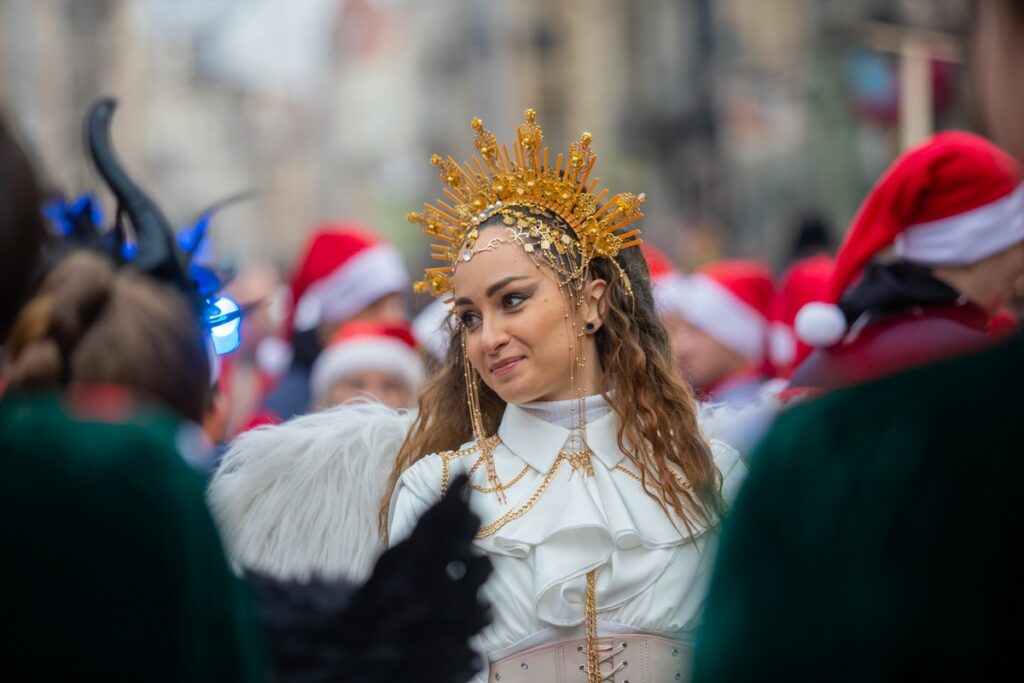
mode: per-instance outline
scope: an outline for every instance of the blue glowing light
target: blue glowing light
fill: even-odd
[[[224,355],[238,348],[241,340],[240,327],[240,317],[230,315],[239,311],[239,306],[229,297],[221,296],[212,303],[214,316],[211,322],[210,332],[215,350],[218,355]],[[217,322],[224,318],[228,319],[224,322]]]

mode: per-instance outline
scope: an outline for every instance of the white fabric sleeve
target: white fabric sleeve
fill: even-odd
[[[440,499],[442,468],[441,457],[430,454],[415,463],[401,475],[393,493],[390,503],[388,522],[388,547],[392,547],[409,535],[424,512]]]
[[[731,506],[748,471],[748,467],[737,450],[724,442],[716,439],[711,439],[710,445],[714,462],[722,477],[722,493],[726,504]]]

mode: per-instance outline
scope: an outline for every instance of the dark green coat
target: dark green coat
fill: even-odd
[[[1024,506],[1024,341],[1017,339],[993,350],[832,394],[783,414],[751,459],[753,466],[724,529],[695,660],[695,680],[699,683],[751,681],[862,681],[930,679],[986,680],[1024,676]]]
[[[71,414],[67,402],[52,395],[7,396],[0,403],[0,556],[3,580],[4,655],[0,659],[0,680],[262,681],[261,644],[248,594],[227,567],[217,531],[205,505],[202,479],[180,459],[175,445],[178,423],[163,412],[130,410],[107,421]]]

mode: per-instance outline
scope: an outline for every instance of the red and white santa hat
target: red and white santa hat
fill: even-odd
[[[385,323],[361,321],[354,321],[344,325],[337,331],[326,349],[318,357],[311,372],[311,389],[316,402],[321,401],[337,381],[350,374],[364,370],[375,370],[399,374],[416,392],[425,380],[425,369],[423,359],[418,351],[412,331],[407,323],[399,321]]]
[[[293,309],[289,329],[303,331],[313,329],[323,322],[339,323],[347,320],[367,306],[387,295],[407,291],[410,286],[410,278],[400,253],[393,245],[385,242],[360,226],[350,223],[320,225],[312,234],[292,280]]]
[[[843,339],[848,323],[836,304],[870,261],[890,247],[903,260],[929,266],[952,266],[973,264],[999,252],[1024,239],[1024,175],[1018,163],[1004,151],[977,135],[958,131],[942,132],[900,156],[872,189],[859,210],[838,253],[826,301],[806,305],[796,317],[797,336],[813,346],[829,346]]]
[[[671,312],[680,312],[677,303],[683,292],[685,277],[680,270],[675,267],[664,253],[649,243],[645,242],[641,244],[641,250],[647,262],[655,306],[660,315]]]
[[[774,310],[770,334],[770,356],[777,376],[788,377],[813,348],[797,338],[794,328],[796,316],[807,303],[820,301],[827,296],[829,280],[834,269],[834,259],[824,252],[799,260],[790,265],[783,274],[775,293]]]
[[[764,363],[768,338],[768,328],[773,298],[773,280],[769,269],[756,260],[728,259],[708,264],[686,279],[676,305],[688,322],[755,364]]]

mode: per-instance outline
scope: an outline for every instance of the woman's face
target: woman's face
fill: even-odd
[[[415,402],[415,389],[398,373],[368,368],[350,373],[338,379],[329,391],[321,407],[328,407],[340,404],[353,399],[370,397],[396,409],[410,408]]]
[[[600,392],[600,372],[593,335],[574,338],[568,314],[572,307],[563,295],[550,268],[538,264],[515,242],[502,242],[492,249],[474,254],[470,261],[459,261],[454,274],[454,313],[465,328],[466,350],[469,361],[487,385],[507,403],[560,400],[578,397],[575,384],[570,378],[573,360],[572,342],[583,345],[586,361],[583,369],[576,376],[586,395]],[[577,335],[587,321],[600,326],[597,302],[604,290],[604,281],[589,282],[583,296],[584,305],[577,316]],[[503,238],[508,234],[503,227],[482,229],[477,244],[484,244],[493,238]]]

